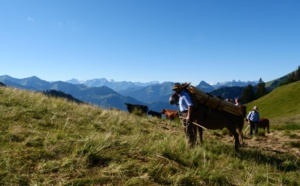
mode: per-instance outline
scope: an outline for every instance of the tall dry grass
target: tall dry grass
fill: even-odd
[[[105,110],[95,106],[74,103],[61,99],[48,97],[42,94],[10,88],[0,87],[0,142],[1,146],[0,157],[0,185],[7,185],[299,185],[299,169],[300,165],[298,157],[288,154],[272,154],[255,149],[247,150],[242,148],[240,152],[234,151],[234,144],[223,141],[222,137],[215,135],[209,131],[205,131],[205,145],[191,148],[187,145],[182,126],[177,122],[169,122],[164,120],[142,116],[131,115],[123,111]]]

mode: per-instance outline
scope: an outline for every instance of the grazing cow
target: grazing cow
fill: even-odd
[[[160,118],[162,117],[161,114],[161,113],[151,110],[149,110],[148,113],[148,115],[152,115],[150,116]]]
[[[166,118],[170,120],[174,120],[175,118],[179,118],[179,112],[176,110],[171,110],[163,109],[161,112],[161,114],[165,114]]]
[[[126,103],[125,104],[129,113],[134,113],[132,112],[137,111],[141,113],[142,114],[147,114],[148,110],[148,106],[140,105],[133,104],[127,103]]]
[[[243,143],[243,136],[242,131],[244,123],[244,118],[246,114],[246,107],[242,107],[243,111],[243,115],[235,115],[224,111],[220,111],[216,109],[209,108],[209,107],[202,103],[199,103],[197,107],[193,108],[192,116],[193,130],[193,135],[194,137],[190,140],[194,142],[196,141],[196,137],[197,129],[198,128],[200,139],[200,143],[204,142],[203,141],[203,128],[208,129],[216,130],[217,129],[223,129],[225,126],[230,132],[230,133],[234,135],[235,143],[235,149],[238,150],[240,146],[240,142]],[[170,98],[169,100],[170,104],[178,104],[179,98],[179,97],[175,92]]]
[[[269,122],[270,124],[269,119],[265,118],[261,118],[259,123],[258,124],[258,128],[263,128],[264,129],[264,133],[266,128],[267,128],[268,133],[270,133],[269,128]]]

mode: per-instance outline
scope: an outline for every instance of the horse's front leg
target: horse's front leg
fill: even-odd
[[[244,145],[243,138],[243,134],[242,130],[238,128],[239,129],[236,129],[237,134],[238,133],[239,142],[239,146],[240,146]]]

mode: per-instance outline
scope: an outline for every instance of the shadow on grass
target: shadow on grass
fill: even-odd
[[[217,155],[222,154],[227,155],[231,157],[236,157],[242,160],[256,162],[263,165],[267,164],[273,167],[278,170],[286,172],[299,171],[300,169],[300,163],[299,158],[295,156],[288,153],[272,154],[268,154],[267,152],[259,150],[260,149],[246,149],[240,148],[240,150],[239,151],[235,151],[233,145],[220,144],[216,145],[211,145],[207,144],[203,146],[205,147],[204,148],[212,153]]]
[[[288,172],[295,171],[300,169],[300,162],[297,160],[298,158],[294,156],[287,153],[283,154],[279,154],[273,155],[267,154],[264,152],[257,150],[248,150],[244,149],[237,153],[237,155],[241,160],[254,161],[260,164],[268,164],[277,169],[281,171]]]

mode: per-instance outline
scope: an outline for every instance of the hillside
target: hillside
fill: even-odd
[[[271,92],[265,96],[259,99],[247,104],[247,108],[249,112],[256,104],[258,106],[260,111],[261,117],[265,117],[271,119],[290,117],[300,115],[300,81],[293,83],[287,85],[281,86],[275,89]]]
[[[205,131],[204,145],[191,148],[186,144],[182,126],[177,122],[173,122],[152,118],[135,116],[122,111],[108,110],[89,105],[70,102],[65,99],[49,97],[41,93],[27,91],[6,87],[0,87],[0,185],[7,185],[299,185],[300,169],[299,155],[292,151],[270,150],[261,149],[257,143],[254,147],[247,138],[247,145],[238,152],[234,151],[232,136],[227,135],[226,131]],[[289,135],[296,139],[300,138],[299,131],[289,131]],[[299,149],[299,143],[291,143],[287,142],[281,145],[292,145],[290,149]],[[266,138],[264,136],[253,139],[254,142]],[[276,143],[281,144],[280,139]]]

